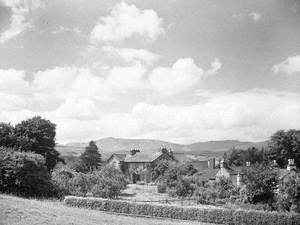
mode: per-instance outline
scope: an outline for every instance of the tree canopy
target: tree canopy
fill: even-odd
[[[80,166],[82,171],[85,172],[91,171],[95,170],[99,168],[101,163],[101,155],[98,150],[98,148],[95,142],[94,141],[90,141],[88,146],[86,147],[84,152],[80,155]]]
[[[258,149],[254,147],[252,147],[245,150],[241,149],[236,149],[234,148],[224,154],[224,159],[228,165],[241,166],[245,166],[246,164],[246,162],[250,162],[251,164],[258,163],[260,164],[261,163],[265,160],[264,151],[263,149]]]
[[[276,161],[281,168],[285,168],[287,166],[288,160],[289,159],[294,159],[295,163],[299,169],[300,165],[300,130],[290,130],[286,131],[282,130],[279,130],[271,136],[266,154],[270,160],[276,160]]]
[[[20,151],[31,152],[42,155],[46,160],[45,164],[48,170],[48,171],[52,170],[58,161],[64,161],[59,157],[59,153],[55,149],[55,145],[56,125],[50,121],[42,118],[39,116],[34,117],[23,121],[18,124],[14,127],[12,125],[3,123],[0,124],[0,146],[13,148],[15,150]]]

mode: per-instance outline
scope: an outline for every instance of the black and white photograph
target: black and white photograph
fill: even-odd
[[[0,0],[0,225],[212,225],[300,225],[300,0],[8,0]]]

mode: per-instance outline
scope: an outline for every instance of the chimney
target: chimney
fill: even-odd
[[[273,167],[277,167],[278,165],[276,160],[273,160]]]
[[[132,155],[132,156],[136,154],[138,152],[139,152],[141,151],[137,149],[133,149],[130,151],[130,155]]]
[[[224,168],[224,160],[223,158],[220,162],[220,168]]]
[[[288,159],[288,163],[287,168],[288,171],[295,170],[296,168],[296,166],[294,162],[294,159]]]
[[[240,173],[238,173],[237,176],[237,187],[240,187],[241,185],[241,178],[242,178]]]
[[[213,169],[215,168],[215,158],[212,158],[208,160],[208,168]]]
[[[173,157],[173,152],[170,148],[168,151],[169,156],[173,158],[174,156]]]
[[[250,163],[251,165],[250,161],[247,161],[246,164],[247,167],[250,167]]]

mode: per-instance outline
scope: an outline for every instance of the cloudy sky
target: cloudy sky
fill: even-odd
[[[265,140],[278,129],[300,129],[300,0],[263,0],[259,1],[237,0],[218,1],[214,0],[145,0],[141,1],[57,0],[0,0],[0,121],[15,123],[39,114],[57,124],[57,142],[85,141],[109,136],[129,138],[151,138],[182,143],[211,140],[234,139],[253,141]]]

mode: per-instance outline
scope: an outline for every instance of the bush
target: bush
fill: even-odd
[[[277,189],[278,179],[278,172],[271,167],[263,165],[255,165],[250,167],[246,167],[244,171],[243,182],[245,185],[245,190],[243,191],[244,195],[243,198],[247,200],[250,203],[256,204],[257,203],[266,203],[272,205],[275,201],[275,190]]]
[[[64,166],[59,168],[54,169],[54,170],[51,175],[51,179],[53,183],[57,188],[59,190],[60,196],[63,196],[72,194],[72,179],[75,175],[75,172],[69,168]]]
[[[220,224],[237,225],[274,225],[295,225],[299,224],[300,219],[300,215],[292,213],[289,214],[257,211],[241,210],[236,210],[212,208],[207,209],[192,207],[183,207],[173,206],[144,204],[138,203],[133,203],[117,200],[111,200],[96,198],[85,198],[69,196],[65,198],[64,203],[69,206],[89,208],[98,210],[137,215],[141,215],[157,217],[163,217],[175,219],[190,220],[194,220],[204,222]]]
[[[10,193],[22,196],[45,197],[51,197],[57,195],[55,187],[51,183],[49,174],[46,166],[44,157],[41,155],[28,152],[20,152],[5,148],[0,148],[0,192]]]
[[[127,182],[124,175],[118,170],[111,166],[105,166],[101,170],[96,172],[92,174],[91,181],[93,186],[91,190],[94,197],[112,198],[116,198],[120,195],[121,191],[122,190],[126,188]]]
[[[277,195],[277,199],[276,206],[278,210],[283,211],[294,211],[300,213],[300,173],[292,172],[291,173],[285,176],[281,181],[279,185],[279,191]]]
[[[167,187],[165,184],[161,184],[161,183],[157,185],[157,192],[160,193],[166,193]]]

